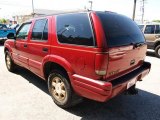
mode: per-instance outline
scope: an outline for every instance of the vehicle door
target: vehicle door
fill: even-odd
[[[13,49],[13,58],[14,58],[16,63],[26,68],[28,68],[28,56],[29,58],[28,49],[28,42],[27,44],[29,37],[29,33],[31,22],[26,23],[22,24],[22,25],[18,31],[16,37],[15,44],[14,42],[15,46]]]
[[[31,35],[31,39],[30,39],[28,44],[29,48],[29,55],[30,53],[29,62],[29,69],[33,72],[41,76],[42,76],[42,70],[41,72],[42,62],[43,58],[49,54],[50,52],[49,41],[50,43],[50,38],[48,34],[48,32],[51,30],[47,28],[51,21],[50,20],[50,19],[45,18],[43,19],[39,19],[34,21],[33,29],[32,30]]]
[[[146,25],[144,32],[145,38],[147,42],[147,43],[151,43],[155,42],[156,38],[155,31],[156,26],[154,25]]]
[[[156,25],[155,36],[156,39],[160,40],[160,25]]]
[[[0,24],[0,38],[4,38],[7,37],[7,29],[6,25]]]

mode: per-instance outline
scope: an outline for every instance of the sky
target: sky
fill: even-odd
[[[40,9],[59,10],[73,10],[80,9],[89,8],[90,4],[89,5],[89,0],[33,0],[35,9]],[[12,16],[26,14],[30,14],[32,11],[32,0],[0,0],[0,18],[4,17],[5,18],[12,18]],[[119,13],[127,16],[131,18],[132,17],[133,9],[133,4],[134,0],[92,0],[93,2],[93,10],[111,11]],[[160,6],[160,0],[146,0],[145,5],[145,10],[144,19],[147,20],[160,19],[160,10],[159,4]],[[141,19],[140,0],[137,0],[136,19]]]

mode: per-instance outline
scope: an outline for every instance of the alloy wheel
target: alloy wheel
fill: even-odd
[[[67,95],[66,88],[64,83],[61,79],[60,77],[55,77],[52,79],[51,88],[51,93],[56,100],[59,101],[64,101]]]
[[[6,60],[6,64],[8,69],[12,68],[11,67],[11,59],[9,55],[7,53]]]

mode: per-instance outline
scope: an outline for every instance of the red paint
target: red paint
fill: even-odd
[[[80,46],[65,44],[60,44],[57,39],[56,30],[56,16],[51,16],[45,17],[48,19],[49,29],[49,34],[47,42],[33,41],[31,39],[31,34],[32,30],[35,20],[30,21],[32,22],[31,26],[27,40],[7,40],[5,43],[5,49],[9,50],[12,56],[11,56],[15,63],[30,70],[31,71],[44,79],[44,69],[43,71],[44,66],[47,62],[51,62],[56,63],[62,66],[66,70],[68,74],[73,88],[76,93],[84,97],[95,100],[103,102],[113,97],[126,90],[126,86],[129,81],[133,79],[133,78],[128,78],[128,80],[120,84],[113,86],[111,81],[113,81],[117,78],[121,77],[141,67],[143,64],[147,47],[148,46],[144,45],[135,49],[132,45],[123,47],[125,46],[110,48],[107,45],[106,40],[101,22],[95,12],[90,12],[90,18],[92,22],[92,25],[97,45],[96,47],[90,47]],[[134,76],[134,79],[140,80],[149,73],[150,67],[148,67]],[[106,75],[96,75],[96,70],[102,71],[106,71]],[[133,59],[135,60],[135,64],[133,66],[129,63]],[[47,53],[43,52],[42,50],[44,47],[48,49]],[[23,45],[27,45],[26,49]]]

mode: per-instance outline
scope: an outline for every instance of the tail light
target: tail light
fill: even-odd
[[[95,73],[98,75],[102,75],[100,76],[106,75],[107,68],[108,64],[108,55],[106,54],[96,54],[95,65]]]

